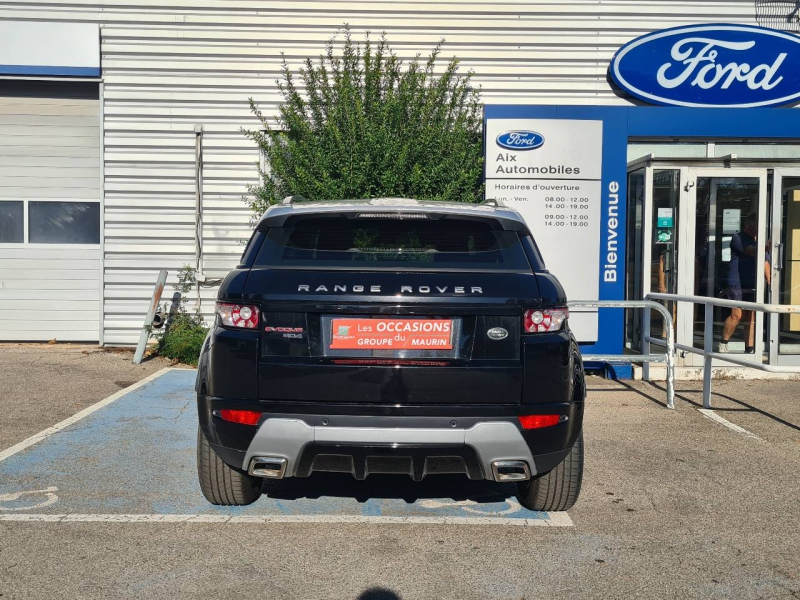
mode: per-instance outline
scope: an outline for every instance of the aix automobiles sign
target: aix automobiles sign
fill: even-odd
[[[613,58],[610,67],[610,75],[619,87],[641,100],[655,104],[690,107],[759,107],[783,105],[800,101],[800,36],[755,26],[730,24],[711,24],[695,26],[686,26],[658,31],[636,38],[619,49]]]

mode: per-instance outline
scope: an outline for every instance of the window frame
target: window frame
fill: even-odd
[[[100,249],[103,245],[103,202],[99,199],[67,198],[0,198],[0,201],[23,202],[23,242],[10,242],[8,243],[0,242],[0,249],[43,248],[95,249]],[[94,203],[99,205],[99,243],[33,243],[29,241],[30,222],[29,219],[29,202],[85,203]]]

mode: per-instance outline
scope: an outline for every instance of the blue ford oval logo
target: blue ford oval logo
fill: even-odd
[[[655,104],[694,107],[751,107],[784,105],[800,100],[800,36],[755,26],[726,24],[684,26],[658,31],[639,37],[620,48],[612,59],[610,70],[612,78],[619,87],[641,100]]]
[[[544,137],[540,134],[536,132],[524,130],[516,130],[503,133],[497,136],[496,141],[500,147],[511,150],[523,151],[532,150],[541,147],[544,143]]]

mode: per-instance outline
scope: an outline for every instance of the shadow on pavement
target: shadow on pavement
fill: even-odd
[[[647,394],[642,390],[629,384],[622,380],[617,380],[616,383],[628,391],[635,393],[652,402],[662,407],[666,408],[666,393],[665,388],[661,388],[653,383],[651,382],[638,382],[639,384],[649,386],[663,394],[663,400],[660,400],[654,396]],[[591,393],[599,393],[608,392],[615,393],[619,391],[619,390],[613,387],[604,387],[592,388],[590,387],[586,390]]]
[[[361,593],[356,600],[400,600],[400,597],[394,592],[385,588],[371,588]]]
[[[785,420],[772,413],[729,395],[715,392],[712,385],[712,408],[718,412],[751,412],[759,414],[789,428],[800,431],[800,426]],[[653,389],[661,397],[666,398],[666,386],[653,382],[639,382],[639,387],[635,387],[623,381],[617,381],[619,385],[662,407],[666,407],[666,402],[661,400],[641,389],[642,385]],[[697,408],[702,408],[702,401],[695,401],[684,394],[695,394],[702,395],[702,389],[689,389],[683,390],[675,389],[675,397]],[[713,398],[727,400],[742,407],[740,408],[729,408],[714,406]],[[613,388],[590,388],[591,393],[618,391]]]
[[[410,504],[422,499],[451,499],[455,501],[472,501],[478,503],[493,503],[504,502],[515,497],[517,489],[515,484],[499,484],[487,481],[474,481],[459,475],[431,475],[421,482],[415,482],[409,477],[401,475],[371,475],[362,481],[355,480],[350,474],[328,473],[315,473],[307,478],[291,478],[274,481],[265,481],[264,492],[269,498],[283,500],[294,500],[302,498],[315,499],[322,497],[342,497],[353,498],[360,502],[366,502],[371,499],[400,499]]]

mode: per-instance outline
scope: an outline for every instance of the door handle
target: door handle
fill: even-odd
[[[774,270],[779,271],[783,270],[785,244],[781,243],[775,243],[774,247],[776,251],[773,257],[773,266]]]

